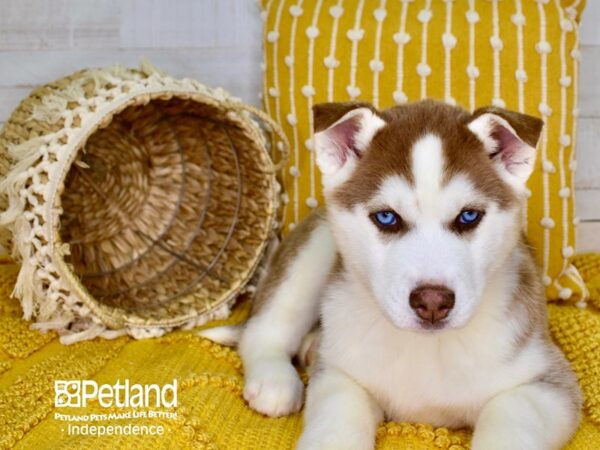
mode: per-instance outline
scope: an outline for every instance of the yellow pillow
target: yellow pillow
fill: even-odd
[[[575,244],[574,184],[578,67],[578,18],[586,1],[570,0],[453,1],[429,0],[263,0],[265,52],[263,95],[266,111],[281,124],[292,145],[291,160],[281,176],[285,189],[284,233],[322,202],[319,175],[312,151],[312,105],[320,102],[358,100],[369,101],[380,108],[428,97],[458,104],[470,109],[491,104],[542,117],[547,123],[538,147],[538,163],[529,183],[531,194],[528,205],[528,235],[537,252],[549,298],[585,302],[585,286],[571,262]]]

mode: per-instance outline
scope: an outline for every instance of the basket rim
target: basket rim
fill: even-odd
[[[45,224],[53,261],[60,277],[64,280],[66,285],[85,306],[106,326],[110,329],[160,327],[178,327],[196,318],[212,313],[226,304],[230,305],[250,282],[259,264],[276,227],[277,206],[276,191],[277,183],[275,165],[267,148],[260,140],[258,127],[248,118],[244,117],[242,103],[230,98],[221,100],[212,96],[210,91],[202,92],[176,86],[144,87],[143,91],[133,90],[128,92],[120,98],[112,100],[96,110],[93,117],[81,122],[81,126],[62,147],[68,156],[61,161],[56,175],[49,180],[49,197],[45,203],[46,216],[50,218]],[[60,203],[67,175],[75,160],[91,135],[108,124],[112,118],[130,106],[143,105],[155,100],[169,100],[174,98],[188,100],[213,106],[222,110],[227,114],[227,119],[240,127],[253,145],[266,156],[272,170],[265,172],[265,176],[270,176],[272,188],[268,194],[270,209],[266,211],[267,218],[266,229],[271,236],[261,241],[251,264],[245,274],[230,285],[225,294],[217,301],[213,302],[204,311],[177,315],[162,319],[146,319],[117,307],[108,306],[97,300],[87,289],[69,267],[64,257],[67,252],[59,232],[60,220]],[[183,297],[194,296],[195,289],[181,296]]]

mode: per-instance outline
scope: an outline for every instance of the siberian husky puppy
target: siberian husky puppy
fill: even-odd
[[[307,391],[303,430],[298,449],[372,450],[377,426],[383,420],[425,422],[442,427],[474,427],[473,450],[558,449],[568,441],[578,424],[582,397],[575,377],[564,357],[549,338],[544,293],[534,259],[522,233],[527,181],[534,167],[537,142],[544,123],[536,118],[494,107],[480,108],[473,113],[431,100],[379,111],[367,103],[328,103],[314,107],[316,161],[322,173],[326,210],[315,211],[288,236],[271,259],[269,270],[259,287],[250,319],[243,327],[216,328],[202,333],[213,340],[238,345],[245,371],[244,397],[252,408],[273,418],[299,411],[303,402],[303,385],[290,359],[299,353],[318,355]],[[319,338],[303,344],[304,337],[318,327]]]

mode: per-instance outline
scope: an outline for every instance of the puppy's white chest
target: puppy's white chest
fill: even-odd
[[[434,335],[397,330],[379,314],[375,305],[368,307],[347,298],[343,301],[329,299],[323,307],[323,338],[320,356],[325,364],[337,367],[349,375],[365,388],[377,400],[389,419],[399,421],[425,422],[440,426],[456,427],[473,425],[483,405],[495,394],[531,378],[544,364],[536,355],[519,355],[510,359],[508,342],[510,329],[478,334],[474,333],[444,332]],[[532,358],[532,362],[525,362],[524,357]]]

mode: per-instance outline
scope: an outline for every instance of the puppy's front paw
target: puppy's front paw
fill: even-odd
[[[529,434],[526,430],[516,430],[512,433],[508,433],[506,429],[504,432],[479,434],[476,429],[471,445],[471,450],[539,450],[552,448],[543,443],[543,439],[533,433]]]
[[[252,409],[271,417],[279,417],[299,411],[302,405],[304,386],[292,364],[286,360],[265,360],[257,363],[247,375],[244,390],[244,397]]]
[[[339,429],[335,431],[331,430],[327,433],[315,433],[308,430],[303,432],[296,446],[296,450],[372,450],[375,444],[372,436],[364,435],[353,430],[343,430],[343,426]]]

